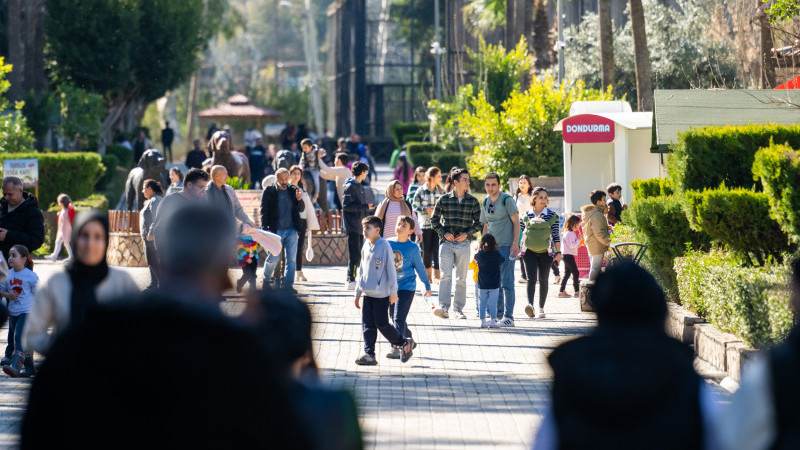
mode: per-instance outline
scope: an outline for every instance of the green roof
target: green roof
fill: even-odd
[[[707,126],[741,125],[752,124],[800,124],[800,90],[655,90],[654,94],[653,135],[652,152],[660,153],[669,151],[668,145],[677,141],[678,134],[692,128]]]

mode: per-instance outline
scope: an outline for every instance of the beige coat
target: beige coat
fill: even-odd
[[[346,167],[330,167],[324,162],[322,158],[318,159],[320,167],[320,177],[327,180],[335,181],[337,189],[338,198],[342,203],[345,187],[345,183],[347,179],[353,176],[351,170]]]
[[[23,332],[23,347],[27,350],[47,354],[56,335],[67,326],[70,320],[70,310],[72,286],[69,274],[65,270],[56,273],[39,286],[34,298]],[[110,266],[108,275],[97,288],[96,294],[98,302],[106,302],[122,296],[140,292],[140,290],[128,273]],[[48,333],[49,327],[53,327],[53,334]]]
[[[584,242],[590,255],[596,255],[603,254],[609,249],[610,243],[610,235],[608,229],[608,223],[605,214],[605,206],[586,205],[581,208],[583,215],[581,227],[584,235]]]

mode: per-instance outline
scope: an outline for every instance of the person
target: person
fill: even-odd
[[[55,263],[61,252],[62,246],[66,248],[68,255],[67,262],[73,257],[70,239],[72,231],[72,225],[76,212],[72,205],[70,197],[66,194],[61,193],[57,198],[57,203],[62,207],[58,213],[57,218],[57,233],[53,253],[45,258]]]
[[[369,167],[369,171],[368,180],[371,185],[371,181],[377,181],[378,176],[374,159],[371,154],[371,147],[368,145],[364,145],[364,151],[365,153],[362,159],[367,163]]]
[[[86,424],[92,423],[92,446],[141,448],[153,445],[155,438],[158,446],[202,448],[215,447],[313,449],[307,435],[315,431],[304,426],[293,400],[298,392],[297,385],[284,377],[274,361],[274,356],[256,336],[251,326],[224,315],[219,306],[224,290],[231,287],[228,272],[234,228],[230,214],[202,202],[193,202],[164,222],[164,233],[156,236],[164,275],[161,289],[145,293],[132,293],[87,309],[83,320],[63,332],[34,379],[22,427],[22,447],[51,448],[63,447],[65,442],[80,442],[85,439]],[[209,370],[209,357],[225,357],[225,370]]]
[[[612,227],[618,223],[622,223],[621,215],[623,211],[627,209],[627,205],[623,205],[621,201],[622,191],[622,187],[616,183],[612,183],[607,186],[606,190],[608,198],[606,202],[607,207],[606,216],[607,221]]]
[[[503,326],[496,319],[499,315],[498,309],[501,284],[501,275],[504,263],[508,260],[498,249],[498,245],[492,233],[483,233],[479,245],[479,250],[474,257],[474,261],[477,268],[477,279],[479,298],[478,315],[481,321],[480,328],[497,328]],[[487,312],[491,321],[486,322]]]
[[[800,426],[795,409],[800,399],[797,389],[797,381],[800,377],[800,326],[796,321],[794,326],[784,341],[751,360],[742,376],[741,385],[734,395],[729,407],[723,411],[717,424],[722,447],[727,450],[743,450],[790,449],[800,447]],[[800,311],[800,257],[795,257],[791,263],[790,288],[790,302],[796,316]]]
[[[364,186],[361,182],[368,176],[368,167],[360,162],[356,162],[352,169],[352,176],[346,180],[342,202],[343,217],[342,221],[343,231],[348,235],[348,267],[345,285],[348,290],[355,290],[356,275],[361,259],[361,250],[364,244],[363,236],[362,221],[367,215],[371,207],[367,200]]]
[[[439,238],[431,224],[430,218],[436,204],[442,196],[444,192],[441,186],[442,177],[441,170],[437,167],[432,167],[427,170],[425,176],[427,182],[415,192],[412,202],[412,207],[419,218],[422,231],[422,237],[421,241],[423,253],[423,260],[428,276],[432,283],[438,284],[440,277],[438,249],[439,249]]]
[[[193,141],[193,146],[192,150],[188,152],[186,157],[185,164],[188,169],[197,168],[202,170],[203,162],[209,157],[203,149],[201,142],[198,138]]]
[[[497,307],[489,310],[494,311],[499,315],[490,317],[493,321],[496,317],[498,326],[505,327],[514,327],[513,311],[515,303],[514,272],[515,259],[519,253],[520,222],[518,209],[514,200],[511,196],[501,190],[500,176],[495,173],[488,173],[484,180],[484,185],[487,196],[482,202],[480,220],[483,224],[483,233],[492,235],[498,251],[503,258],[500,269],[501,273],[501,287],[497,300]],[[481,290],[485,288],[479,284]]]
[[[300,213],[305,210],[305,205],[302,199],[302,192],[296,187],[289,184],[289,170],[281,168],[276,173],[276,181],[264,189],[262,196],[260,213],[262,228],[280,236],[285,260],[285,267],[283,276],[282,287],[288,289],[292,289],[295,277],[298,240],[298,234],[302,227]],[[273,273],[281,257],[269,254],[265,262],[264,269],[264,285],[268,286]]]
[[[138,164],[142,156],[146,150],[153,148],[153,146],[151,142],[148,138],[145,130],[139,130],[136,139],[132,142],[133,150],[132,154],[133,158],[133,164],[134,166]]]
[[[570,215],[566,221],[562,233],[562,246],[565,274],[561,282],[560,291],[558,295],[559,298],[568,298],[571,296],[566,293],[566,287],[569,279],[572,275],[574,291],[573,296],[576,298],[580,297],[579,287],[580,281],[580,275],[576,260],[581,242],[581,238],[578,234],[580,227],[581,218],[577,215]]]
[[[426,181],[425,177],[426,175],[426,170],[423,166],[418,166],[414,171],[412,184],[409,186],[407,195],[406,196],[406,200],[410,203],[412,203],[415,194],[418,188],[424,185]]]
[[[693,351],[689,347],[667,335],[664,325],[667,315],[667,307],[664,294],[652,275],[636,264],[624,261],[598,277],[591,299],[597,315],[597,326],[587,335],[559,345],[547,358],[553,371],[552,402],[545,415],[533,445],[533,450],[546,450],[562,448],[633,449],[686,449],[717,448],[713,428],[719,414],[716,397],[707,383],[695,372]],[[748,414],[746,420],[755,422],[759,417]]]
[[[205,197],[213,206],[231,213],[236,222],[238,222],[244,233],[247,234],[254,224],[244,210],[233,187],[227,184],[228,176],[227,170],[224,166],[216,165],[211,168],[211,183],[207,184]]]
[[[95,210],[81,211],[76,217],[71,241],[75,244],[74,258],[60,271],[55,273],[41,284],[36,291],[23,334],[22,344],[24,348],[47,355],[56,337],[71,323],[76,323],[82,320],[88,308],[113,299],[121,295],[139,292],[139,288],[127,272],[108,266],[106,259],[109,231],[107,215]],[[52,334],[47,331],[52,327]]]
[[[23,191],[23,181],[17,177],[10,176],[4,178],[2,185],[3,197],[0,201],[0,248],[4,258],[8,259],[10,248],[16,245],[24,245],[30,252],[34,252],[41,247],[44,241],[44,222],[37,198],[33,194]]]
[[[425,287],[425,298],[432,295],[430,281],[425,272],[418,244],[409,240],[415,228],[415,222],[412,217],[404,215],[399,217],[395,229],[395,236],[387,240],[394,255],[393,261],[394,267],[397,272],[398,294],[397,302],[389,305],[389,314],[398,333],[412,342],[412,350],[416,348],[417,344],[413,339],[412,333],[407,324],[407,319],[416,291],[416,276],[418,275]],[[401,353],[399,349],[394,348],[385,357],[392,359],[400,359]]]
[[[523,256],[527,273],[527,297],[528,303],[525,308],[526,314],[530,317],[545,318],[544,308],[548,291],[548,278],[553,258],[549,253],[551,243],[556,247],[555,258],[559,262],[561,258],[560,247],[559,216],[547,207],[548,201],[548,194],[546,189],[542,187],[534,187],[530,208],[520,217],[522,240],[525,246]],[[534,300],[537,278],[540,289],[538,306],[534,307]]]
[[[169,121],[165,121],[165,126],[161,133],[161,142],[163,146],[165,156],[168,162],[172,162],[172,145],[174,138],[174,132],[169,125]]]
[[[241,293],[245,284],[250,283],[250,291],[257,291],[257,289],[258,246],[250,235],[239,233],[237,237],[237,265],[242,268],[242,274],[236,284],[236,289],[237,293]]]
[[[140,233],[145,249],[145,255],[150,274],[150,283],[147,289],[157,289],[159,284],[160,267],[154,241],[155,236],[152,230],[159,205],[163,197],[163,191],[160,183],[152,179],[144,180],[143,190],[146,201],[140,215]]]
[[[455,317],[459,319],[467,319],[462,310],[466,303],[466,279],[470,253],[470,243],[475,233],[481,230],[482,226],[480,221],[481,209],[479,201],[468,192],[470,180],[469,172],[465,169],[456,169],[451,172],[451,178],[453,182],[453,190],[442,196],[436,204],[431,217],[431,223],[439,238],[440,246],[439,250],[440,266],[442,277],[440,282],[439,297],[439,308],[435,309],[434,314],[441,318],[449,318],[448,310],[451,305],[451,290],[453,282],[453,270],[455,269],[456,282],[453,306]]]
[[[253,189],[260,189],[261,187],[260,183],[263,177],[266,176],[266,168],[268,167],[266,155],[266,150],[263,144],[262,137],[255,138],[255,143],[249,152],[249,163],[251,171],[251,185]]]
[[[251,127],[244,131],[244,142],[245,148],[248,154],[253,150],[257,144],[257,140],[263,138],[262,134],[258,130],[253,127]]]
[[[303,181],[303,169],[296,165],[290,169],[290,184],[296,187],[302,192],[303,200],[305,207],[301,214],[301,229],[299,234],[296,261],[297,266],[295,280],[304,282],[308,281],[302,272],[303,264],[303,258],[306,253],[306,243],[311,249],[311,233],[315,230],[319,230],[319,223],[316,216],[316,212],[309,196],[304,187]],[[308,244],[305,242],[308,236]]]
[[[365,241],[361,253],[361,262],[357,270],[354,298],[355,308],[362,308],[362,323],[364,343],[364,354],[354,362],[358,365],[378,365],[375,355],[375,347],[378,330],[399,351],[401,363],[407,362],[412,355],[413,345],[412,339],[403,337],[388,321],[388,311],[390,306],[398,301],[398,285],[396,269],[392,263],[394,256],[390,245],[381,236],[382,221],[375,216],[367,216],[362,221],[363,234]],[[364,167],[364,175],[368,174],[368,167]],[[364,294],[363,309],[361,303],[361,295]]]
[[[600,273],[604,255],[608,250],[610,246],[610,235],[608,229],[608,224],[605,214],[606,205],[605,200],[605,192],[598,190],[593,190],[590,195],[590,204],[580,208],[583,214],[582,226],[581,225],[585,243],[590,257],[590,266],[589,281],[595,281]]]
[[[352,177],[352,170],[347,167],[348,161],[348,154],[341,152],[335,155],[334,167],[329,167],[322,158],[319,160],[320,172],[320,176],[327,180],[334,181],[336,186],[335,195],[333,199],[333,203],[328,202],[341,209],[345,191],[345,185],[348,179]]]
[[[378,206],[376,210],[375,215],[382,220],[384,227],[382,238],[386,239],[393,238],[398,218],[404,216],[414,217],[411,206],[405,199],[403,195],[403,187],[400,181],[395,180],[389,183],[385,192],[385,197]],[[414,234],[420,239],[422,239],[421,230],[416,229]]]
[[[528,175],[522,174],[519,178],[518,185],[514,197],[518,210],[522,212],[527,211],[531,203],[533,187],[530,177]],[[521,277],[519,281],[521,283],[527,283],[527,275],[524,263],[524,259],[520,258]]]
[[[212,122],[207,130],[206,141],[210,141],[212,136],[219,130],[218,126],[216,122]]]
[[[156,213],[155,221],[151,228],[151,232],[157,240],[161,224],[167,220],[170,215],[174,214],[184,207],[194,202],[201,201],[206,191],[210,178],[208,173],[200,169],[192,168],[186,174],[183,179],[184,186],[182,190],[171,195],[166,196],[159,204]]]
[[[301,142],[302,153],[299,162],[299,164],[302,169],[310,174],[314,182],[314,195],[312,199],[312,203],[316,203],[320,192],[320,184],[319,180],[320,176],[320,166],[319,161],[325,154],[324,150],[318,149],[309,138],[305,138]]]
[[[403,191],[403,195],[406,195],[410,186],[414,179],[413,169],[405,155],[400,155],[397,161],[397,165],[394,172],[394,179],[399,181],[402,183]]]
[[[6,348],[4,362],[10,355],[11,357],[7,364],[1,364],[5,373],[13,378],[34,376],[33,353],[25,348],[22,342],[23,331],[28,317],[39,280],[38,276],[33,271],[33,261],[28,249],[21,245],[16,245],[11,248],[8,262],[9,270],[7,276],[0,289],[0,295],[8,300],[9,321],[8,344]]]
[[[176,192],[180,192],[183,188],[183,174],[179,168],[176,166],[169,169],[169,176],[170,184],[166,192],[165,196],[168,196]]]

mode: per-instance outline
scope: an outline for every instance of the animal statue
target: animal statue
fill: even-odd
[[[118,205],[117,209],[124,207],[128,211],[140,210],[144,205],[145,200],[143,192],[143,180],[152,179],[158,181],[165,190],[169,185],[169,176],[166,167],[166,161],[162,154],[157,150],[153,149],[149,149],[143,153],[139,161],[138,166],[131,170],[126,180],[125,188],[123,194],[125,201],[123,205]]]
[[[221,165],[226,168],[230,177],[237,177],[243,180],[250,181],[250,168],[248,159],[246,155],[233,150],[232,141],[230,135],[223,130],[219,130],[214,133],[208,143],[208,150],[211,155],[212,160],[211,165]]]

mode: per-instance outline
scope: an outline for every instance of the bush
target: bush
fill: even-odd
[[[693,230],[705,232],[714,240],[745,256],[749,261],[752,254],[761,266],[769,255],[779,259],[781,254],[788,249],[788,240],[786,235],[782,232],[778,223],[770,217],[769,197],[766,193],[756,192],[741,188],[729,190],[721,186],[721,188],[701,192],[686,191],[684,195],[684,211]]]
[[[781,228],[790,238],[795,243],[800,243],[800,151],[796,151],[789,147],[781,145],[770,145],[770,147],[757,151],[752,169],[753,173],[761,182],[770,202],[770,215],[780,224]]]
[[[442,147],[438,144],[423,142],[415,142],[408,142],[406,149],[407,154],[413,158],[416,155],[420,153],[433,153],[442,151]]]
[[[401,148],[404,143],[409,141],[404,137],[407,135],[427,135],[430,129],[430,124],[427,122],[396,122],[392,124],[392,133],[394,137],[396,148]]]
[[[99,190],[103,190],[115,175],[115,170],[120,164],[118,158],[113,154],[106,154],[101,157],[102,162],[106,169],[104,174],[97,183],[96,188]]]
[[[236,190],[246,190],[250,188],[250,182],[239,177],[229,177],[226,183],[232,187]]]
[[[0,153],[0,165],[4,159],[19,159],[38,158],[39,168],[39,198],[40,208],[45,208],[50,204],[55,201],[59,193],[66,193],[73,198],[85,198],[93,193],[96,184],[107,170],[101,162],[101,157],[96,153],[85,153],[26,153],[12,154]]]
[[[794,148],[800,148],[800,125],[746,125],[748,126],[710,127],[696,128],[678,135],[678,143],[672,146],[673,152],[668,159],[667,169],[675,189],[679,191],[690,190],[702,190],[706,188],[714,188],[723,183],[729,187],[755,188],[761,190],[761,182],[754,182],[752,168],[757,150],[771,145],[772,141],[779,143],[787,143]]]
[[[73,206],[77,212],[85,210],[94,209],[102,211],[109,211],[109,203],[107,198],[101,194],[93,194],[86,198],[78,200],[73,200]],[[53,212],[57,212],[61,210],[61,206],[56,203],[52,203],[46,211]]]
[[[671,195],[674,193],[670,179],[664,178],[651,178],[653,179],[640,180],[642,179],[630,181],[630,185],[633,193],[634,200],[654,197]]]
[[[422,166],[428,168],[436,165],[434,162],[434,157],[437,153],[419,153],[414,155],[412,159],[412,164],[416,166]]]
[[[732,256],[719,251],[709,253],[691,252],[686,256],[675,259],[674,269],[677,275],[677,285],[682,303],[724,331],[732,333],[742,338],[747,344],[757,348],[768,346],[785,338],[793,325],[793,314],[790,306],[788,284],[790,269],[786,266],[740,267]]]
[[[467,159],[467,154],[455,152],[443,152],[438,154],[435,160],[437,166],[444,171],[449,171],[453,167],[466,168],[468,164]],[[472,173],[472,178],[477,179]]]
[[[673,265],[674,258],[682,256],[688,247],[695,249],[707,248],[710,241],[709,237],[704,233],[692,230],[683,209],[681,196],[676,195],[640,199],[631,203],[628,209],[622,213],[622,221],[633,229],[634,241],[649,246],[644,257],[646,267],[651,270],[658,280],[668,297],[673,300],[678,300]]]
[[[106,154],[112,154],[117,157],[120,166],[130,169],[132,166],[132,151],[123,146],[117,145],[107,145],[106,148]]]
[[[414,133],[410,134],[407,134],[403,136],[403,144],[407,144],[411,142],[422,142],[425,140],[426,134],[421,134]]]

